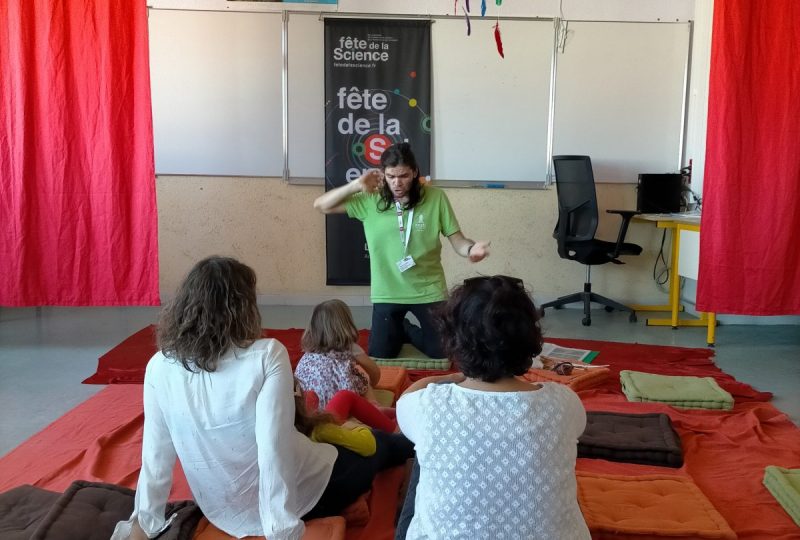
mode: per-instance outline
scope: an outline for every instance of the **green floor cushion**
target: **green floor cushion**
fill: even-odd
[[[800,527],[800,469],[790,469],[773,466],[766,466],[763,483],[769,491],[792,518],[796,524]]]
[[[395,394],[391,390],[377,389],[372,389],[375,397],[380,405],[386,407],[390,407],[394,406],[395,398]]]
[[[376,363],[380,366],[385,366],[404,367],[408,369],[450,370],[451,361],[445,358],[437,359],[429,358],[411,344],[406,343],[402,347],[398,354],[398,357],[389,359],[375,358]]]
[[[660,375],[628,370],[622,370],[620,374],[622,390],[629,401],[648,402],[659,402],[677,407],[688,408],[720,409],[729,410],[733,408],[734,400],[731,394],[721,388],[713,378],[709,377],[675,376]]]

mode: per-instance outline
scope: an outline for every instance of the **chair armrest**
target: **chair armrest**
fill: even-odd
[[[622,245],[624,242],[629,224],[632,217],[641,213],[642,212],[631,210],[606,210],[607,213],[618,214],[622,219],[614,251],[611,258],[617,258]]]

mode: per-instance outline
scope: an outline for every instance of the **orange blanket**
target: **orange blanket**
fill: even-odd
[[[62,492],[76,479],[112,483],[135,489],[140,467],[143,418],[141,385],[111,385],[73,409],[5,456],[0,461],[0,493],[24,484],[29,484],[53,491]],[[369,519],[365,525],[347,527],[345,540],[391,540],[394,532],[394,514],[399,502],[399,492],[404,473],[402,466],[378,474],[368,497]],[[174,474],[170,500],[193,499],[179,463]]]
[[[330,517],[312,520],[306,524],[306,528],[301,540],[345,540],[345,520],[340,517]],[[198,524],[192,540],[234,540],[234,537],[225,533],[212,524],[204,516]],[[269,540],[262,536],[248,536],[242,540]]]
[[[667,470],[691,479],[742,540],[798,539],[798,527],[761,484],[766,465],[800,469],[800,430],[781,412],[765,401],[770,394],[757,391],[722,372],[712,363],[709,350],[633,345],[605,342],[549,339],[562,345],[600,351],[602,363],[611,365],[612,376],[595,387],[577,391],[588,410],[630,413],[667,413],[682,440],[684,452],[683,468]],[[0,492],[27,483],[55,491],[64,491],[73,480],[80,479],[109,482],[134,487],[138,476],[141,433],[141,385],[115,385],[107,388],[69,412],[0,460]],[[661,404],[628,402],[621,392],[618,379],[614,375],[621,369],[634,369],[676,375],[713,376],[718,383],[737,398],[732,411],[680,410]],[[390,540],[393,533],[393,520],[403,471],[399,468],[383,473],[376,479],[370,499],[371,520],[363,529],[347,528],[347,540]],[[666,473],[663,467],[618,463],[595,459],[578,459],[578,471],[630,476]],[[171,497],[175,500],[190,497],[182,472],[176,471]]]

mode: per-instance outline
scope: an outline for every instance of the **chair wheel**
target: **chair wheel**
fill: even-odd
[[[584,317],[582,320],[582,325],[585,326],[590,326],[591,324],[591,318],[587,317]]]
[[[610,306],[604,306],[604,310],[609,313],[614,311],[614,308]]]
[[[629,316],[629,322],[634,323],[638,320],[636,315],[635,312],[632,312]]]

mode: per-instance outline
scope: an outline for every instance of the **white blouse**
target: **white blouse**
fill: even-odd
[[[195,501],[208,519],[221,530],[236,537],[266,536],[272,540],[300,539],[305,529],[300,517],[312,509],[327,486],[337,453],[333,446],[313,442],[295,430],[292,368],[284,345],[273,339],[261,339],[246,349],[232,349],[220,361],[216,371],[193,373],[158,351],[148,363],[144,383],[144,422],[142,464],[131,521],[118,523],[112,540],[125,538],[135,517],[149,537],[154,537],[170,524],[164,518],[164,510],[170,490],[175,459],[179,459]]]
[[[415,501],[415,513],[408,530],[407,540],[434,539],[495,540],[506,539],[577,540],[591,538],[577,501],[575,469],[578,438],[584,430],[586,419],[585,411],[577,395],[568,388],[556,383],[544,383],[539,391],[489,392],[463,388],[455,384],[432,384],[421,390],[403,395],[397,403],[397,419],[402,432],[415,443],[420,472]]]

